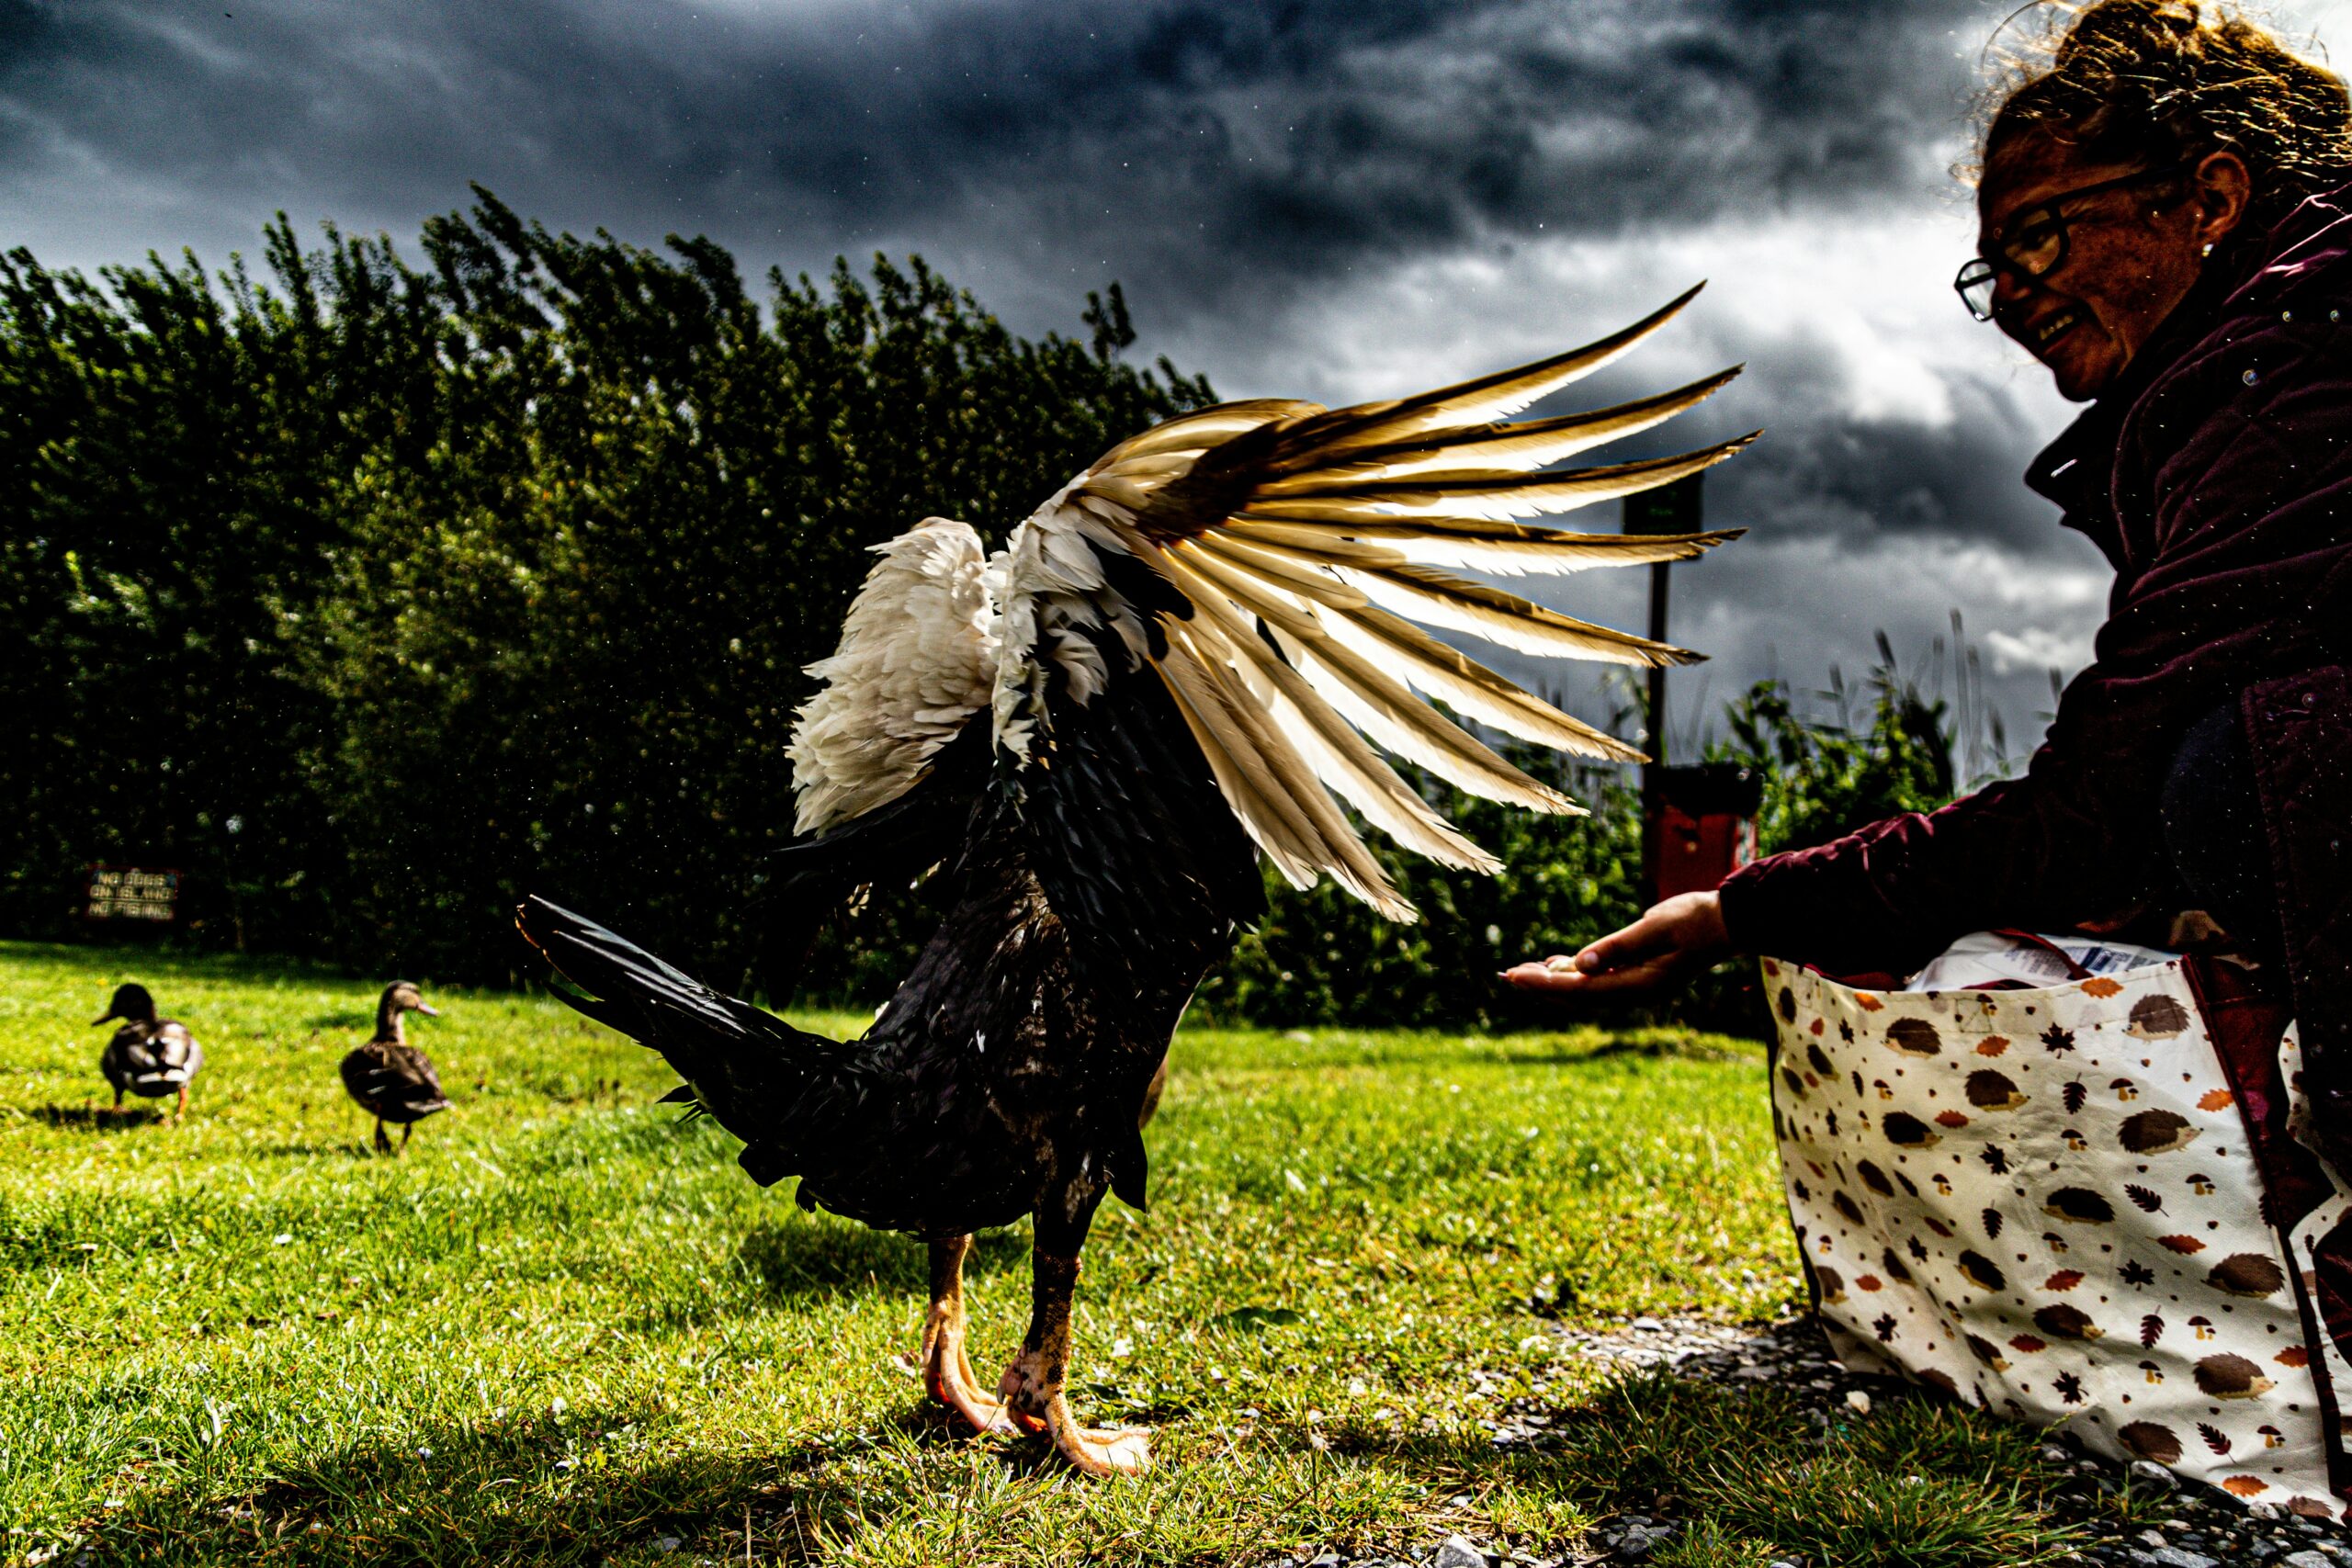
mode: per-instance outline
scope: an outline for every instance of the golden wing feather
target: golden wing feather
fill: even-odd
[[[1540,656],[1579,658],[1645,667],[1687,664],[1703,657],[1694,652],[1562,615],[1512,593],[1428,567],[1410,565],[1381,568],[1341,567],[1342,578],[1377,602],[1423,623],[1466,632],[1515,650]]]
[[[1326,486],[1376,481],[1513,479],[1592,447],[1644,432],[1704,401],[1740,374],[1735,367],[1668,393],[1605,409],[1544,420],[1476,425],[1436,434],[1429,438],[1360,450],[1351,457],[1302,473],[1281,476],[1261,487],[1261,495],[1283,495]]]
[[[1537,514],[1555,514],[1654,488],[1710,467],[1746,447],[1755,437],[1747,435],[1690,454],[1577,471],[1561,477],[1498,481],[1371,483],[1295,486],[1280,494],[1253,493],[1244,515],[1258,521],[1365,524],[1414,520],[1500,521]]]
[[[1639,761],[1637,750],[1537,699],[1505,678],[1394,615],[1371,604],[1368,594],[1332,576],[1317,578],[1272,554],[1211,536],[1177,547],[1207,558],[1226,570],[1210,572],[1236,603],[1298,632],[1291,621],[1297,612],[1280,599],[1283,589],[1346,613],[1319,622],[1323,635],[1345,640],[1353,651],[1475,719],[1518,737],[1577,754],[1623,761]]]
[[[1449,867],[1492,872],[1501,863],[1464,836],[1415,794],[1298,672],[1267,648],[1245,615],[1211,585],[1197,592],[1182,580],[1192,569],[1180,559],[1177,565],[1179,581],[1195,604],[1216,622],[1228,645],[1248,660],[1252,694],[1280,720],[1295,717],[1297,722],[1280,726],[1301,749],[1318,777],[1379,829],[1406,847]]]
[[[1317,852],[1319,867],[1388,919],[1406,922],[1417,918],[1417,911],[1396,893],[1293,740],[1275,732],[1240,672],[1248,656],[1214,627],[1198,624],[1191,628],[1191,641],[1262,766],[1281,801],[1299,807],[1300,825]]]
[[[1359,405],[1308,420],[1297,433],[1299,446],[1330,459],[1339,450],[1397,442],[1432,431],[1456,429],[1505,418],[1617,360],[1666,324],[1704,287],[1702,283],[1624,330],[1555,356],[1401,400]]]
[[[1401,682],[1338,640],[1328,637],[1308,646],[1276,629],[1274,640],[1313,687],[1379,746],[1429,771],[1468,794],[1547,814],[1579,815],[1583,809],[1564,795],[1534,779],[1428,706]]]
[[[1351,558],[1354,564],[1394,565],[1411,563],[1508,576],[1571,574],[1593,568],[1686,560],[1741,535],[1738,529],[1682,536],[1577,535],[1521,524],[1418,520],[1409,524],[1352,524],[1349,529],[1358,547]],[[1292,528],[1290,525],[1236,523],[1216,536],[1246,539],[1259,531]],[[1306,531],[1269,535],[1311,549],[1327,548],[1309,526]]]
[[[1529,576],[1693,558],[1736,536],[1736,530],[1659,536],[1575,533],[1526,523],[1670,482],[1735,456],[1752,435],[1670,457],[1561,470],[1549,465],[1659,425],[1712,397],[1737,373],[1731,369],[1670,391],[1585,412],[1515,423],[1499,423],[1623,355],[1671,320],[1696,288],[1627,328],[1566,353],[1411,397],[1334,410],[1277,399],[1223,405],[1171,420],[1114,448],[1062,500],[1096,549],[1132,555],[1164,576],[1192,612],[1159,617],[1165,649],[1151,659],[1227,801],[1269,859],[1296,886],[1327,874],[1393,919],[1413,917],[1340,810],[1341,800],[1404,847],[1449,865],[1497,870],[1495,859],[1463,836],[1398,776],[1380,751],[1408,760],[1466,792],[1542,812],[1582,810],[1429,705],[1440,701],[1464,718],[1572,754],[1634,761],[1634,749],[1556,708],[1422,629],[1465,633],[1525,653],[1637,665],[1690,662],[1692,652],[1577,619],[1456,571]]]

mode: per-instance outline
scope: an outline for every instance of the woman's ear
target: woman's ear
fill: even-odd
[[[2192,174],[2196,222],[2193,239],[2208,252],[2238,226],[2245,217],[2251,193],[2251,176],[2243,160],[2234,152],[2216,151],[2200,159]]]

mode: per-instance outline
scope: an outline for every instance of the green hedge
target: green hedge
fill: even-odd
[[[508,916],[522,888],[574,899],[733,982],[752,952],[743,902],[751,871],[790,830],[787,728],[877,542],[937,512],[1001,531],[1117,439],[1213,398],[1204,380],[1118,359],[1133,334],[1117,291],[1086,311],[1091,341],[1019,339],[917,261],[816,284],[773,276],[763,306],[715,244],[673,238],[666,253],[545,232],[483,194],[472,212],[429,222],[414,265],[382,240],[328,239],[306,251],[282,219],[267,234],[261,286],[240,266],[214,276],[190,258],[83,278],[15,252],[0,266],[0,700],[13,730],[0,765],[0,928],[29,935],[62,931],[78,867],[105,859],[181,867],[192,941],[323,956],[362,970],[494,980],[528,968]]]

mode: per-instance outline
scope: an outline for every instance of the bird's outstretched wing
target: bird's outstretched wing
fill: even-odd
[[[1421,629],[1464,633],[1523,653],[1646,665],[1698,656],[1559,614],[1457,571],[1506,576],[1689,558],[1736,532],[1661,536],[1569,533],[1515,520],[1554,514],[1664,484],[1730,457],[1749,436],[1668,458],[1560,470],[1547,467],[1589,447],[1648,429],[1706,399],[1736,371],[1634,402],[1555,419],[1500,422],[1627,352],[1678,312],[1695,289],[1628,329],[1565,355],[1409,398],[1337,410],[1280,400],[1229,403],[1177,418],[1116,446],[1021,525],[998,564],[1002,611],[991,724],[998,747],[1019,765],[1053,771],[1054,734],[1107,689],[1149,666],[1248,836],[1295,886],[1327,874],[1392,919],[1415,919],[1339,807],[1342,800],[1401,845],[1446,865],[1492,872],[1499,863],[1452,827],[1393,771],[1380,750],[1406,758],[1469,793],[1550,813],[1580,809],[1427,705],[1430,698],[1500,732],[1580,755],[1634,761],[1633,749],[1555,708]]]
[[[859,817],[904,795],[924,775],[933,758],[989,701],[998,654],[981,540],[967,523],[934,517],[873,548],[880,557],[851,605],[835,654],[808,668],[826,683],[798,712],[788,754],[794,765],[797,833],[808,835]]]

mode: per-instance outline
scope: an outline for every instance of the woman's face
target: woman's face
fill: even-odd
[[[2070,202],[2067,194],[2134,173],[2135,165],[2082,162],[2069,146],[2046,136],[2029,135],[2005,146],[1988,166],[1978,191],[1980,254],[1998,257],[2000,242],[2018,232],[2018,220],[2040,220],[2035,210],[2052,203],[2065,231],[2064,261],[2038,278],[2007,268],[1999,275],[1992,307],[1996,323],[2051,369],[2062,395],[2075,401],[2095,398],[2107,389],[2198,279],[2204,248],[2234,225],[2243,209],[2245,169],[2233,154],[2208,157],[2188,178],[2116,186]],[[2234,174],[2235,194],[2215,210],[2208,173],[2224,162]]]

